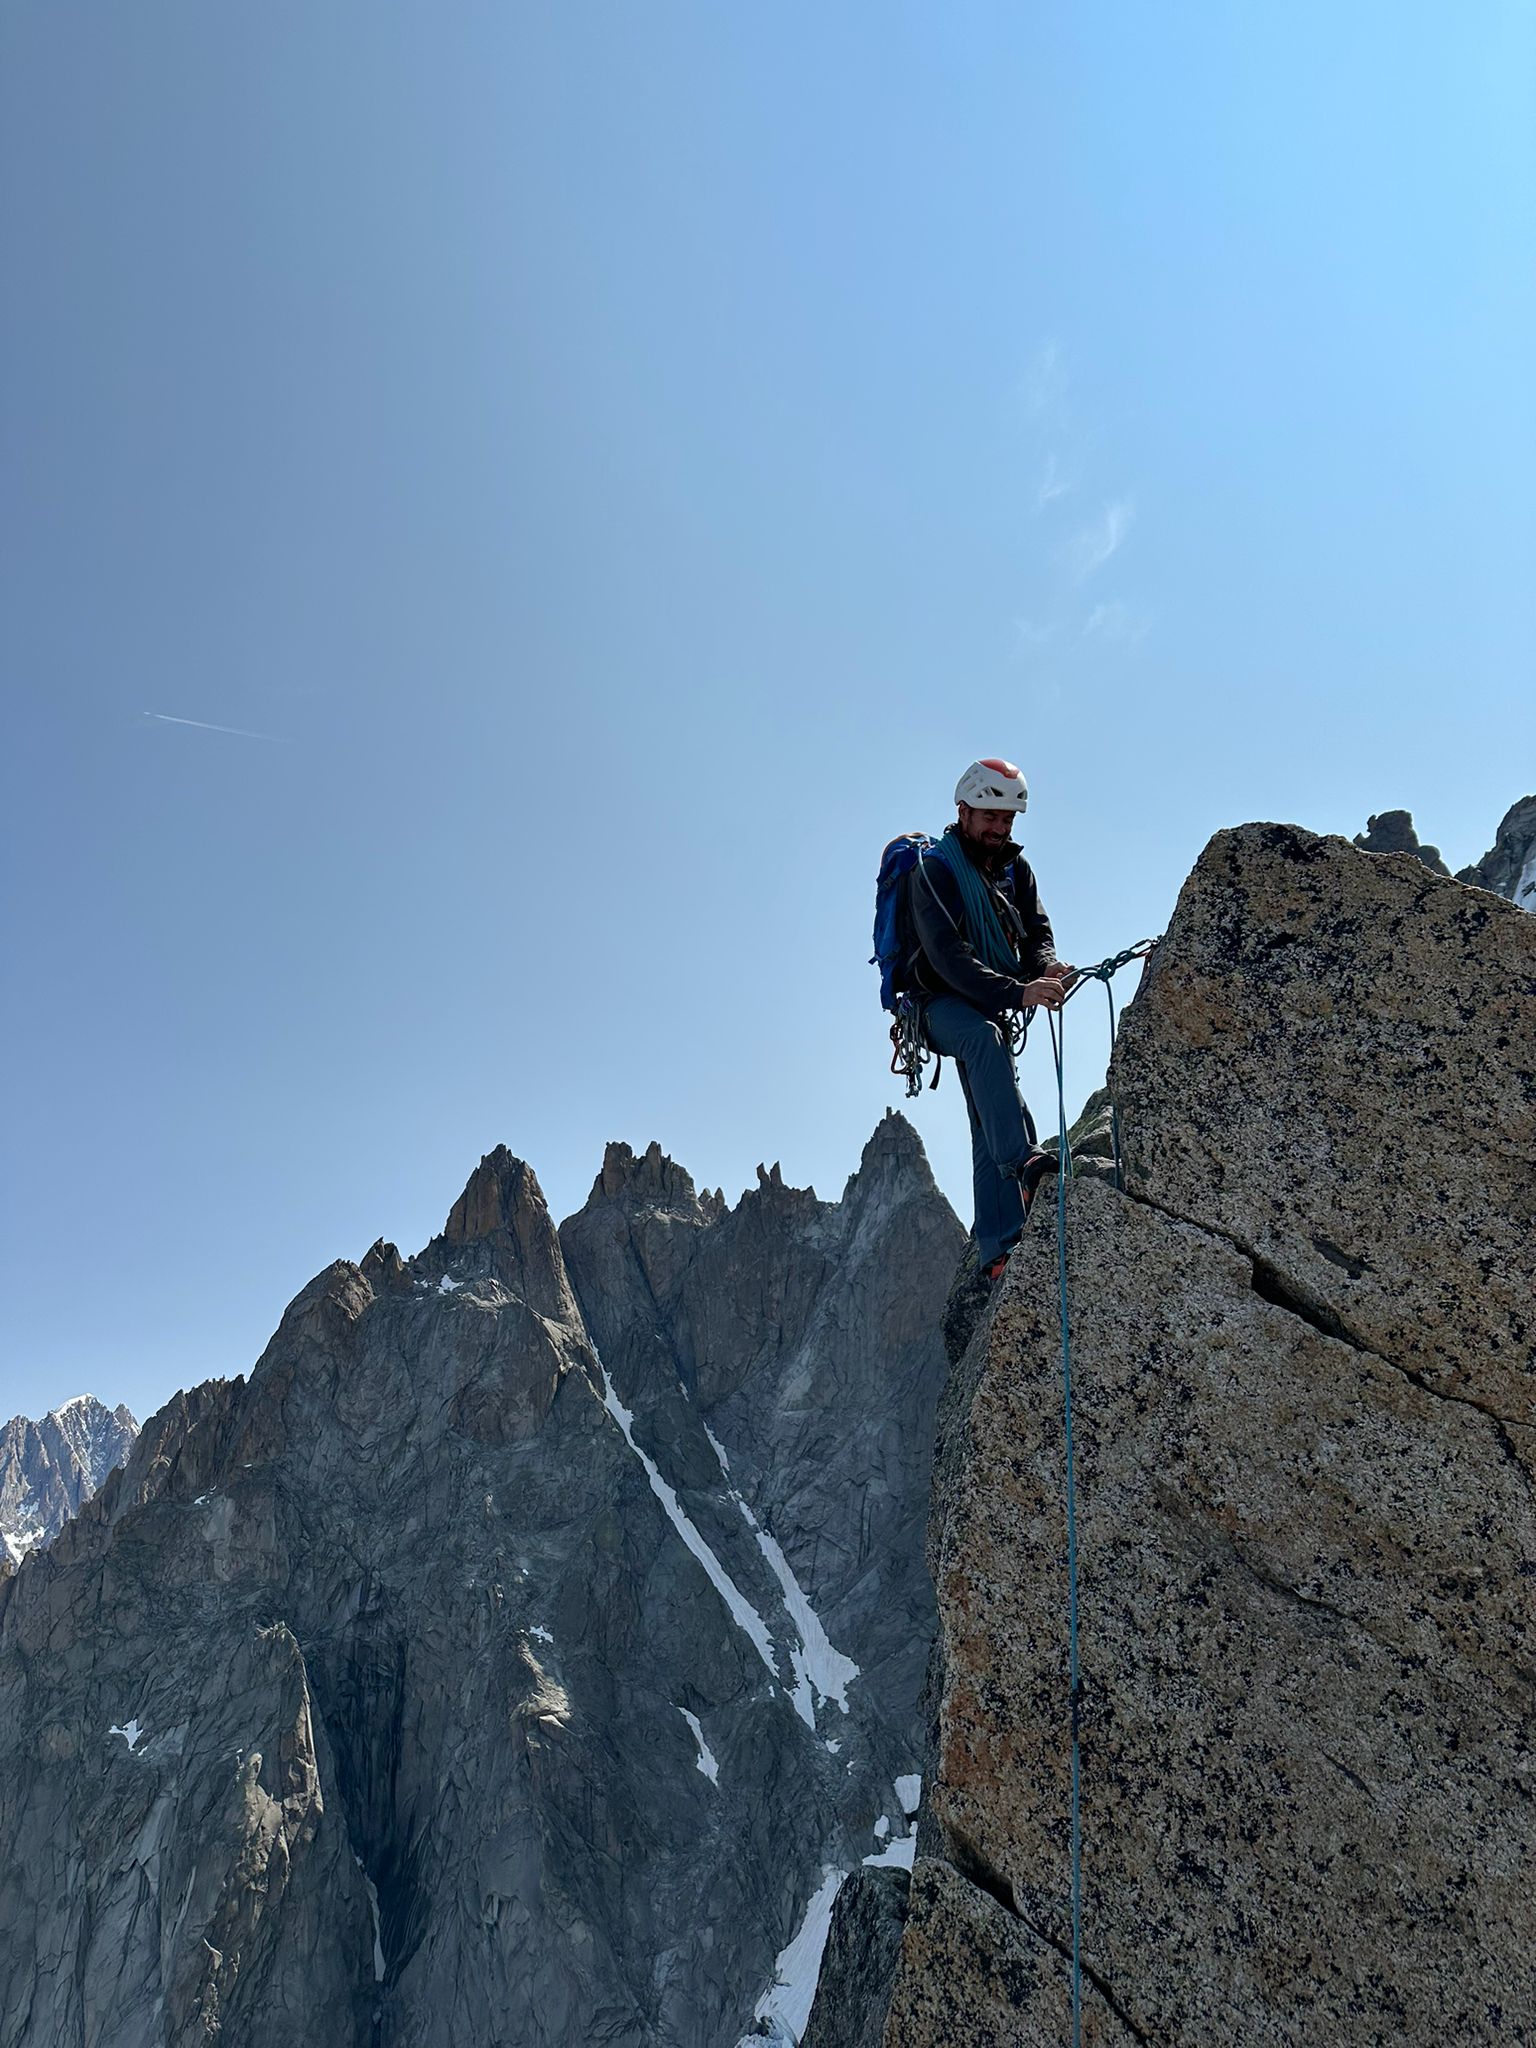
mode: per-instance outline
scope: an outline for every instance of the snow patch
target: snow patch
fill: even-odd
[[[128,1724],[111,1726],[108,1731],[109,1735],[118,1735],[123,1737],[130,1753],[134,1751],[145,1732],[135,1716]]]
[[[873,1831],[877,1838],[883,1841],[890,1833],[890,1821],[887,1815],[882,1814],[875,1825]]]
[[[834,1649],[819,1618],[798,1583],[781,1547],[768,1531],[761,1526],[746,1501],[737,1495],[737,1503],[781,1587],[786,1609],[800,1638],[801,1648],[792,1647],[790,1652],[796,1675],[795,1706],[808,1726],[815,1727],[812,1690],[821,1702],[833,1701],[845,1715],[849,1712],[846,1686],[861,1675],[858,1665]]]
[[[1536,911],[1536,851],[1533,851],[1515,885],[1513,896],[1514,902],[1521,907],[1529,907]]]
[[[814,1731],[816,1702],[833,1701],[845,1715],[849,1712],[846,1686],[861,1675],[858,1665],[834,1649],[819,1618],[796,1579],[781,1546],[759,1523],[752,1509],[736,1488],[727,1489],[754,1535],[780,1586],[786,1610],[801,1642],[789,1648],[796,1681],[792,1697],[798,1716]],[[723,1447],[705,1424],[705,1433],[717,1456],[723,1478],[728,1478],[729,1462]]]
[[[920,1774],[912,1774],[899,1777],[895,1780],[895,1789],[905,1814],[910,1817],[917,1812],[920,1801],[922,1780]]]
[[[354,1853],[354,1859],[363,1878],[371,1910],[373,1930],[373,1966],[375,1983],[383,1983],[386,1967],[381,1942],[381,1931],[380,1914],[376,1885],[367,1872],[361,1858]]]
[[[439,1292],[446,1295],[461,1288],[465,1283],[454,1279],[446,1274],[441,1277],[438,1287]]]
[[[863,1866],[873,1868],[892,1867],[910,1870],[914,1867],[916,1840],[916,1830],[912,1829],[907,1835],[892,1842],[883,1852],[866,1856],[863,1860]]]
[[[692,1731],[698,1748],[697,1768],[713,1783],[718,1783],[718,1763],[705,1741],[699,1719],[688,1710],[679,1708],[680,1712]]]
[[[605,1368],[602,1368],[605,1407],[621,1429],[624,1439],[643,1465],[652,1489],[684,1543],[702,1567],[733,1618],[752,1643],[776,1684],[779,1680],[771,1638],[762,1618],[738,1590],[681,1506],[676,1493],[662,1477],[654,1461],[639,1446],[633,1434],[633,1414],[620,1401]]]
[[[18,1528],[13,1532],[0,1531],[0,1540],[12,1562],[19,1565],[27,1555],[45,1546],[45,1529],[41,1523]]]
[[[553,1644],[555,1639],[550,1631],[541,1625],[533,1625],[528,1632],[530,1636],[548,1644]]]
[[[796,2048],[806,2027],[814,1997],[835,1899],[847,1873],[824,1865],[821,1884],[808,1903],[800,1928],[777,1958],[775,1983],[757,2001],[753,2017],[767,2022],[766,2039],[778,2048]],[[762,2048],[765,2035],[760,2032],[739,2041],[738,2048]]]

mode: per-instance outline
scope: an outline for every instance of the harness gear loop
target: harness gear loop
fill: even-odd
[[[891,1072],[905,1077],[907,1097],[917,1097],[923,1090],[923,1072],[930,1058],[937,1060],[933,1075],[928,1084],[930,1090],[937,1087],[942,1069],[942,1055],[935,1054],[927,1042],[922,1023],[922,1002],[914,992],[902,992],[897,996],[894,1016],[890,1028],[892,1045]]]

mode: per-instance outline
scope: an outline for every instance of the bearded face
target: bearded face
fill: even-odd
[[[982,809],[974,808],[962,802],[958,807],[958,821],[961,835],[989,852],[995,852],[1009,841],[1017,813],[1014,809]]]

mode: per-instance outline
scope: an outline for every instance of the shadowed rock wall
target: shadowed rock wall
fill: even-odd
[[[6,2048],[443,2048],[516,2041],[520,2048],[734,2048],[828,1876],[858,1866],[915,1748],[911,1696],[854,1541],[860,1517],[829,1489],[869,1502],[878,1541],[920,1527],[926,1450],[881,1462],[885,1433],[927,1409],[942,1372],[937,1321],[960,1232],[905,1125],[878,1132],[843,1203],[823,1204],[774,1177],[736,1209],[693,1203],[688,1227],[738,1249],[695,1275],[685,1383],[619,1329],[603,1373],[534,1174],[501,1148],[481,1162],[440,1236],[412,1261],[387,1244],[331,1266],[296,1298],[251,1376],[180,1393],[145,1426],[130,1459],[59,1537],[0,1584],[0,2040]],[[614,1245],[648,1244],[646,1269],[665,1293],[665,1188],[608,1204]],[[692,1385],[710,1388],[731,1448],[729,1481],[692,1406]],[[831,1440],[844,1448],[823,1473],[763,1468],[758,1438],[787,1464]],[[919,1608],[915,1545],[885,1602],[896,1617]],[[780,1574],[737,1503],[748,1497],[786,1562]],[[638,1295],[593,1297],[638,1317]],[[842,1393],[875,1407],[851,1426]],[[799,1519],[825,1510],[833,1542]]]

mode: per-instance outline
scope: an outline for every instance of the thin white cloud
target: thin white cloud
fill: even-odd
[[[264,734],[146,710],[141,715],[146,719],[177,724],[214,732],[274,743],[284,743],[279,736]]]
[[[1062,475],[1057,456],[1053,453],[1047,456],[1036,496],[1036,512],[1041,512],[1053,500],[1067,494],[1072,488],[1072,483]]]
[[[1128,498],[1110,503],[1099,518],[1076,535],[1065,551],[1065,559],[1076,582],[1083,583],[1106,563],[1119,549],[1135,518],[1134,506]]]
[[[1112,600],[1095,607],[1084,624],[1081,636],[1083,640],[1093,639],[1105,643],[1129,646],[1135,644],[1145,637],[1150,628],[1150,617],[1132,612],[1121,600]]]

